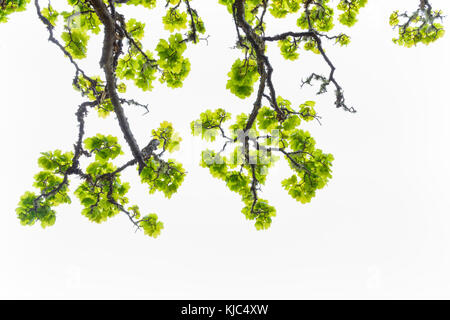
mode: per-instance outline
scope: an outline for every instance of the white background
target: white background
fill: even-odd
[[[145,213],[156,212],[166,226],[157,240],[136,232],[126,217],[119,215],[100,225],[92,223],[80,214],[81,208],[75,196],[71,206],[59,206],[56,225],[46,229],[21,226],[14,211],[21,195],[32,188],[33,176],[39,169],[36,162],[40,152],[57,149],[70,150],[77,134],[77,125],[74,113],[81,99],[71,86],[74,69],[58,49],[47,41],[47,33],[31,5],[27,12],[12,15],[9,23],[0,25],[0,83],[1,125],[0,196],[2,207],[0,215],[0,298],[252,298],[256,299],[343,298],[450,298],[450,218],[449,214],[450,144],[449,62],[450,44],[448,35],[435,44],[407,49],[392,44],[393,32],[388,24],[389,14],[395,9],[415,9],[419,1],[371,1],[362,11],[358,25],[346,31],[352,36],[352,42],[346,49],[326,44],[330,56],[338,68],[336,76],[343,86],[349,103],[357,108],[358,113],[350,114],[334,108],[332,94],[316,98],[312,89],[299,89],[300,80],[313,71],[328,71],[321,57],[303,52],[297,62],[281,60],[276,44],[270,47],[269,53],[275,69],[274,78],[278,94],[297,104],[313,99],[322,118],[322,126],[316,123],[307,124],[320,149],[334,154],[333,179],[308,205],[297,203],[279,185],[289,172],[283,159],[273,170],[261,196],[277,208],[277,215],[270,230],[259,232],[242,215],[240,197],[198,165],[200,151],[207,145],[190,135],[190,124],[204,109],[222,107],[235,114],[252,111],[252,99],[240,100],[225,90],[226,74],[239,52],[233,49],[235,33],[231,17],[217,1],[198,0],[193,2],[206,24],[209,42],[189,47],[186,54],[191,60],[192,70],[182,89],[171,90],[158,83],[150,94],[131,89],[128,95],[150,105],[150,113],[142,117],[142,110],[127,106],[126,111],[141,147],[149,141],[151,130],[164,120],[171,121],[184,138],[181,150],[172,156],[182,161],[189,173],[178,193],[169,200],[158,194],[149,196],[145,186],[140,184],[134,168],[123,175],[132,185],[129,198]],[[153,50],[162,33],[161,10],[148,11],[142,9],[129,12],[146,23],[147,47]],[[88,118],[88,134],[103,133],[121,136],[114,116],[102,121],[92,114]],[[81,63],[89,74],[99,74],[100,36],[91,38],[90,59]],[[268,35],[296,27],[295,18],[269,25]],[[450,2],[443,0],[433,0],[435,6],[450,14]],[[118,163],[126,161],[130,155],[127,151]],[[450,33],[449,19],[444,24]]]

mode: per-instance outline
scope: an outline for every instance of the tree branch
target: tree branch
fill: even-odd
[[[104,39],[101,59],[100,64],[104,71],[107,83],[106,87],[121,129],[125,139],[130,148],[133,155],[139,164],[139,168],[140,172],[145,167],[145,163],[143,159],[138,145],[129,125],[128,119],[126,117],[116,89],[116,81],[114,65],[114,46],[116,39],[115,17],[110,13],[102,0],[88,0],[90,2],[104,26]]]

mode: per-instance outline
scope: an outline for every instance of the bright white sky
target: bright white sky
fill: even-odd
[[[72,205],[59,207],[56,225],[43,231],[39,226],[25,227],[20,225],[14,211],[20,196],[32,188],[33,176],[39,171],[36,161],[40,152],[56,149],[71,150],[77,133],[74,113],[81,99],[71,86],[73,68],[54,45],[47,42],[47,33],[31,5],[27,12],[13,15],[8,23],[0,26],[0,84],[3,115],[0,130],[2,144],[0,196],[3,208],[0,220],[0,298],[252,298],[256,299],[343,298],[450,298],[450,201],[448,197],[450,174],[449,36],[428,47],[405,49],[392,44],[393,32],[388,24],[389,13],[395,9],[414,9],[417,1],[371,1],[361,14],[359,23],[348,31],[353,41],[347,49],[327,45],[329,54],[338,68],[336,76],[345,89],[348,102],[359,110],[357,114],[349,114],[334,108],[332,95],[315,99],[311,89],[299,90],[300,80],[314,70],[327,70],[320,57],[305,52],[297,62],[287,62],[280,58],[276,44],[270,51],[278,94],[298,104],[306,100],[316,99],[323,125],[308,125],[320,148],[335,155],[334,178],[310,204],[303,205],[290,198],[279,183],[288,175],[286,163],[279,161],[261,195],[277,208],[277,215],[269,231],[257,232],[240,211],[242,207],[239,197],[198,165],[200,152],[205,145],[190,135],[190,124],[204,109],[222,107],[233,113],[250,112],[253,101],[234,98],[225,88],[226,74],[239,52],[231,49],[235,40],[234,27],[226,9],[215,1],[197,0],[193,3],[205,21],[210,41],[187,49],[193,68],[183,88],[174,91],[158,84],[150,94],[130,89],[129,96],[150,105],[150,113],[142,117],[142,110],[128,107],[126,111],[141,146],[149,140],[151,129],[164,120],[171,121],[184,138],[181,150],[173,156],[182,161],[189,174],[179,192],[169,201],[160,194],[149,196],[145,186],[141,186],[133,169],[123,176],[132,183],[130,198],[145,212],[156,212],[165,225],[162,235],[156,240],[135,232],[125,216],[120,215],[101,225],[90,223],[81,213],[81,207],[74,196]],[[160,10],[129,12],[147,23],[148,48],[153,49],[161,34]],[[88,120],[88,134],[103,133],[121,136],[115,119],[99,120],[92,114]],[[101,37],[93,37],[89,48],[90,60],[81,63],[88,73],[98,73]],[[272,34],[292,28],[295,18],[290,23],[276,23],[267,33]],[[450,15],[450,1],[432,0],[435,6]],[[450,32],[450,22],[445,20],[446,29]]]

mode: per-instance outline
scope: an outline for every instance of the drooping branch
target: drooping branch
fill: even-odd
[[[291,37],[299,41],[303,38],[312,38],[317,45],[317,49],[331,70],[327,79],[323,79],[324,85],[324,89],[329,83],[333,83],[336,89],[336,100],[335,104],[337,108],[342,108],[346,111],[348,111],[353,113],[357,111],[353,107],[349,107],[346,105],[342,87],[338,83],[334,76],[336,68],[326,53],[323,47],[321,37],[325,37],[329,39],[338,38],[339,36],[334,37],[330,37],[321,34],[314,30],[310,31],[304,32],[294,32],[290,31],[286,32],[276,35],[263,37],[264,41],[275,41],[284,40]],[[309,83],[311,80],[305,82]],[[321,78],[320,76],[317,78]]]
[[[74,60],[72,56],[58,40],[54,37],[53,30],[54,29],[53,25],[49,22],[47,18],[42,15],[41,10],[39,3],[39,0],[35,0],[34,4],[35,4],[36,11],[39,18],[45,25],[46,26],[49,33],[49,38],[48,40],[50,41],[60,48],[61,51],[68,57],[70,61],[75,67],[77,72],[79,72],[88,79],[89,79],[84,72],[78,65]]]
[[[142,157],[140,149],[133,134],[117,93],[116,84],[116,79],[114,65],[114,51],[116,39],[116,18],[110,13],[102,0],[88,0],[90,2],[104,26],[104,40],[100,65],[103,69],[105,74],[107,86],[106,86],[108,94],[110,98],[121,129],[125,139],[140,167],[140,171],[145,167],[145,163]],[[112,9],[115,6],[111,5]]]
[[[251,127],[261,106],[262,95],[264,94],[264,90],[266,83],[270,93],[271,105],[277,113],[280,121],[284,120],[285,116],[284,112],[280,110],[277,104],[275,89],[272,80],[273,69],[268,58],[265,54],[265,43],[263,38],[257,34],[254,28],[252,28],[245,18],[245,0],[235,0],[233,7],[234,17],[237,29],[242,29],[246,36],[252,47],[251,49],[256,53],[256,58],[258,67],[258,71],[260,75],[260,86],[254,107],[246,127],[246,131]],[[238,32],[238,38],[240,38],[239,31]],[[267,6],[266,1],[263,5]]]

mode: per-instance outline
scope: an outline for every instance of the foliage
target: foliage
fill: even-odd
[[[277,211],[264,200],[258,198],[257,191],[259,187],[265,184],[269,170],[278,158],[273,154],[277,152],[285,157],[294,173],[290,178],[283,181],[283,186],[293,198],[304,203],[309,202],[315,195],[315,191],[324,187],[331,177],[331,166],[333,159],[332,155],[324,153],[315,147],[315,142],[308,132],[298,129],[302,121],[309,121],[315,118],[314,101],[308,101],[295,108],[291,108],[291,102],[278,96],[278,104],[284,108],[288,114],[285,120],[281,124],[277,119],[276,113],[272,108],[265,106],[261,108],[251,131],[247,133],[239,129],[248,121],[247,117],[238,117],[235,124],[231,125],[229,129],[231,138],[226,133],[222,125],[225,121],[230,119],[223,109],[207,110],[200,115],[200,119],[190,123],[194,135],[201,135],[205,140],[214,141],[218,131],[222,132],[225,143],[221,151],[217,152],[210,150],[203,151],[201,165],[209,170],[213,177],[223,180],[231,191],[239,193],[245,206],[242,211],[248,220],[255,220],[256,229],[265,229],[270,226],[272,219]],[[222,155],[226,149],[228,145],[236,145],[228,157]],[[249,142],[256,146],[255,150],[250,150]]]
[[[394,43],[402,46],[409,47],[416,46],[419,42],[427,45],[437,40],[443,36],[445,32],[441,23],[439,23],[443,18],[441,10],[433,10],[426,0],[419,8],[419,9],[410,14],[406,12],[402,13],[396,11],[391,14],[389,24],[398,30],[398,37],[393,39]]]
[[[72,203],[68,193],[67,178],[64,174],[72,165],[73,153],[69,152],[63,153],[60,149],[53,152],[44,152],[38,160],[39,165],[43,170],[36,174],[34,178],[35,180],[33,186],[40,190],[40,195],[30,192],[26,192],[21,198],[16,211],[19,219],[23,225],[33,225],[36,221],[40,221],[42,227],[50,226],[54,224],[56,219],[56,213],[52,208],[65,203]]]
[[[240,98],[244,98],[248,97],[252,94],[254,83],[258,80],[259,76],[256,61],[252,59],[248,59],[244,61],[237,59],[233,64],[230,72],[228,73],[229,79],[226,86],[233,94]]]
[[[155,48],[145,48],[142,42],[145,37],[146,24],[132,17],[126,17],[121,13],[124,6],[135,6],[149,11],[159,4],[156,0],[68,0],[63,10],[49,4],[41,8],[39,1],[34,0],[37,15],[48,31],[50,40],[67,57],[74,68],[73,86],[85,99],[76,114],[79,129],[73,152],[54,151],[43,153],[37,161],[42,170],[35,175],[33,185],[39,192],[26,192],[21,198],[16,211],[20,222],[26,226],[39,222],[44,227],[54,225],[56,218],[55,206],[72,203],[69,194],[70,177],[75,176],[81,181],[74,193],[83,205],[82,214],[91,221],[101,223],[120,213],[125,214],[136,228],[143,230],[145,235],[157,238],[164,226],[152,212],[142,217],[139,206],[130,203],[127,195],[131,186],[121,178],[122,172],[136,165],[141,182],[148,186],[150,195],[159,190],[169,199],[179,190],[186,174],[182,164],[173,159],[165,159],[166,152],[172,153],[180,148],[181,139],[168,120],[148,132],[150,140],[144,148],[139,147],[125,113],[124,105],[147,109],[147,105],[124,97],[131,84],[145,91],[152,91],[155,79],[171,88],[181,88],[190,73],[191,65],[185,53],[189,45],[199,43],[206,31],[203,21],[192,4],[194,0],[165,0],[161,22],[170,35],[158,40]],[[231,66],[226,85],[230,92],[241,99],[251,98],[251,111],[232,116],[224,106],[215,110],[205,110],[191,125],[192,134],[210,142],[224,141],[219,151],[207,149],[202,152],[200,165],[208,169],[213,177],[223,181],[230,191],[239,194],[243,203],[242,214],[260,230],[269,228],[277,210],[259,195],[268,178],[269,171],[279,159],[284,158],[292,171],[282,182],[282,186],[292,198],[302,203],[308,203],[331,179],[333,156],[316,147],[316,141],[304,127],[304,123],[320,119],[315,102],[310,100],[293,102],[278,95],[268,48],[271,44],[277,44],[283,58],[291,61],[298,60],[308,51],[318,55],[329,69],[329,74],[311,73],[301,84],[313,85],[318,82],[318,95],[328,92],[331,85],[335,96],[335,107],[354,113],[354,108],[347,105],[343,90],[336,77],[336,68],[325,50],[328,43],[344,46],[350,44],[350,35],[334,32],[339,24],[345,28],[354,26],[368,0],[217,0],[225,6],[235,25],[232,31],[237,33],[236,47],[242,54]],[[399,32],[393,42],[401,46],[411,47],[421,43],[427,45],[443,37],[442,11],[433,9],[428,0],[416,0],[420,5],[412,13],[396,11],[391,14],[389,23]],[[126,153],[119,138],[99,133],[91,137],[85,137],[86,115],[94,109],[101,118],[114,113],[132,157],[125,161],[121,160]],[[91,55],[88,51],[90,41],[100,32],[104,33],[100,63],[103,75],[90,75],[79,66],[79,61]],[[24,11],[31,0],[0,0],[0,22],[7,22],[12,13]],[[292,14],[296,19],[296,29],[272,35],[267,20],[268,14],[278,21]],[[86,165],[81,166],[81,159],[90,159]]]
[[[0,2],[0,23],[4,22],[3,23],[8,21],[9,15],[15,12],[18,12],[23,11],[26,9],[26,5],[31,1],[29,0],[4,0]]]

